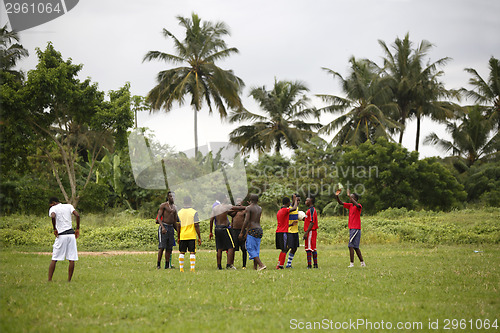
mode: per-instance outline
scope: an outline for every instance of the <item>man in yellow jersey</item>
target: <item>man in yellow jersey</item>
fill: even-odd
[[[191,197],[187,196],[184,199],[184,207],[177,213],[180,220],[180,224],[177,224],[177,229],[179,248],[179,263],[180,271],[184,273],[184,257],[187,249],[190,253],[190,269],[193,273],[195,271],[196,255],[196,236],[198,236],[198,245],[201,245],[201,238],[199,224],[199,219],[197,211],[191,207],[192,205],[192,201]]]
[[[299,245],[298,222],[299,221],[298,216],[298,206],[300,202],[300,196],[297,194],[293,194],[292,199],[292,203],[296,197],[297,201],[297,207],[294,211],[290,211],[289,216],[289,226],[287,238],[287,246],[290,251],[287,263],[285,268],[292,268],[292,261]]]

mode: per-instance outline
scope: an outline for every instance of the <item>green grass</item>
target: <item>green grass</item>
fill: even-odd
[[[181,273],[177,270],[155,270],[156,254],[130,254],[111,256],[97,256],[81,255],[72,283],[65,282],[67,275],[67,262],[58,263],[52,284],[46,281],[50,256],[19,252],[5,248],[0,252],[1,268],[0,280],[1,300],[1,332],[51,332],[60,331],[83,332],[133,331],[148,332],[272,332],[291,331],[291,323],[321,322],[325,320],[336,322],[363,319],[373,322],[421,322],[424,328],[405,331],[428,331],[429,320],[439,320],[440,329],[432,332],[444,332],[444,319],[500,320],[499,270],[500,246],[492,244],[474,245],[429,246],[420,244],[398,243],[386,245],[369,245],[361,247],[368,266],[348,269],[348,252],[345,245],[322,246],[318,249],[320,270],[307,270],[304,250],[300,248],[294,260],[294,270],[272,270],[278,258],[278,250],[264,249],[260,255],[269,269],[261,273],[252,270],[216,271],[215,252],[204,251],[197,254],[197,273]],[[236,267],[241,265],[240,253],[236,254]],[[467,328],[461,332],[476,331]]]

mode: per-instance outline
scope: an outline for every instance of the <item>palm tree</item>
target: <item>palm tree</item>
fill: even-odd
[[[8,31],[6,25],[2,28],[0,28],[0,70],[3,72],[7,72],[13,74],[19,81],[22,77],[22,73],[18,71],[13,70],[19,60],[29,55],[28,51],[19,44],[20,39],[16,31]]]
[[[339,73],[327,68],[322,68],[341,81],[341,85],[346,97],[342,97],[330,95],[317,95],[325,102],[329,103],[330,105],[320,110],[332,113],[349,111],[321,128],[321,132],[329,134],[339,128],[341,128],[331,142],[342,145],[357,145],[369,140],[373,143],[379,137],[384,137],[390,139],[388,131],[398,128],[398,124],[390,119],[388,116],[397,107],[391,100],[391,91],[382,78],[378,75],[376,66],[367,60],[356,60],[353,56],[350,60],[351,68],[351,72],[348,78],[344,79]]]
[[[384,41],[379,40],[379,43],[382,47],[385,53],[384,64],[382,71],[383,75],[390,80],[390,86],[394,95],[394,99],[398,106],[398,112],[394,117],[401,125],[398,130],[400,135],[399,142],[401,145],[407,120],[413,116],[417,116],[417,141],[420,137],[420,119],[422,115],[429,115],[436,119],[441,119],[445,116],[451,116],[451,111],[445,111],[444,105],[437,102],[439,98],[453,93],[445,91],[442,85],[437,81],[437,77],[443,73],[436,70],[438,67],[443,65],[451,59],[447,57],[442,58],[432,63],[423,64],[424,58],[434,45],[424,39],[415,50],[413,44],[409,39],[409,34],[407,33],[404,39],[397,38],[392,46],[394,52],[393,54]],[[416,143],[416,149],[418,152],[418,140]],[[435,101],[436,105],[432,105]]]
[[[314,134],[313,130],[319,129],[322,125],[318,123],[310,123],[303,121],[312,116],[318,118],[319,114],[317,110],[309,107],[309,100],[304,94],[310,90],[302,82],[296,81],[275,81],[273,89],[268,91],[265,86],[252,88],[250,94],[259,104],[265,115],[250,112],[244,109],[233,112],[228,120],[232,123],[246,121],[252,121],[252,125],[243,125],[230,132],[230,142],[239,145],[244,152],[255,151],[261,152],[269,151],[273,148],[278,155],[284,146],[293,149],[298,148],[298,143],[311,138]]]
[[[447,132],[450,133],[453,141],[449,141],[438,137],[436,133],[429,134],[424,140],[424,144],[434,144],[446,152],[451,150],[453,155],[465,158],[469,167],[482,158],[489,158],[498,153],[500,138],[498,131],[494,131],[492,123],[483,113],[479,106],[474,106],[469,108],[469,112],[463,116],[459,125],[454,122],[447,122]]]
[[[466,96],[473,99],[475,103],[479,103],[485,106],[486,115],[494,122],[497,129],[499,129],[500,123],[500,64],[497,58],[491,57],[489,61],[489,68],[490,72],[487,82],[479,75],[475,69],[471,68],[466,68],[465,71],[471,74],[472,78],[469,79],[469,84],[473,86],[473,90],[462,89]]]
[[[158,110],[162,108],[167,112],[171,111],[174,100],[183,105],[186,94],[191,97],[190,105],[194,108],[195,155],[198,150],[197,123],[197,115],[205,101],[209,109],[209,113],[213,113],[212,104],[213,103],[221,118],[225,118],[227,114],[226,105],[232,109],[241,109],[242,105],[239,94],[244,85],[243,81],[230,70],[225,70],[215,65],[216,61],[224,59],[239,51],[235,48],[228,48],[222,37],[230,34],[227,26],[222,22],[213,23],[201,20],[194,12],[190,18],[177,17],[180,25],[186,29],[185,38],[181,41],[168,30],[163,29],[163,35],[167,38],[171,38],[174,42],[176,55],[157,51],[149,51],[145,56],[143,61],[159,60],[175,64],[185,64],[184,66],[172,68],[159,72],[157,76],[157,85],[147,94],[147,101],[151,103],[154,110]]]

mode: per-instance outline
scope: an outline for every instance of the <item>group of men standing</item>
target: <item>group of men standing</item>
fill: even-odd
[[[227,269],[236,269],[234,265],[234,252],[241,249],[243,257],[243,268],[246,268],[247,252],[250,260],[254,260],[254,269],[261,270],[266,268],[259,258],[260,252],[260,242],[263,234],[260,222],[262,210],[258,203],[258,195],[251,194],[248,206],[242,206],[243,199],[236,199],[236,206],[230,205],[224,195],[218,197],[212,208],[209,241],[214,237],[213,230],[215,224],[215,238],[217,253],[217,267],[222,271],[222,258],[223,252],[227,252]],[[166,202],[160,205],[156,221],[159,225],[158,231],[159,247],[157,266],[159,270],[163,252],[165,250],[165,268],[174,268],[170,262],[173,246],[175,245],[174,230],[177,230],[177,240],[179,244],[179,271],[184,272],[184,257],[186,250],[190,252],[190,263],[191,271],[195,271],[196,257],[196,239],[198,239],[198,245],[201,245],[201,239],[198,214],[191,206],[192,202],[189,196],[184,197],[184,207],[178,211],[174,203],[174,192],[168,192]],[[229,221],[229,216],[232,217],[232,225]]]

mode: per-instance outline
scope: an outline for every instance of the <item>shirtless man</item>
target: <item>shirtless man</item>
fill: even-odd
[[[235,211],[228,214],[232,217],[231,230],[231,235],[233,239],[235,247],[234,246],[234,251],[238,251],[241,247],[242,255],[242,269],[246,269],[247,255],[247,251],[245,245],[245,239],[241,240],[239,239],[239,235],[243,226],[245,219],[245,211]],[[242,206],[243,199],[237,197],[236,202],[236,206]]]
[[[157,216],[156,221],[159,225],[158,234],[159,244],[158,248],[159,248],[157,265],[157,269],[160,269],[161,260],[164,249],[165,251],[165,269],[170,268],[175,268],[172,266],[169,267],[170,259],[171,254],[174,243],[174,232],[177,228],[177,224],[178,218],[177,211],[176,207],[174,203],[174,193],[168,190],[167,197],[167,202],[161,203]]]
[[[267,268],[261,261],[259,257],[260,253],[260,246],[261,240],[263,233],[260,223],[262,208],[258,204],[258,195],[252,194],[250,197],[250,205],[246,207],[245,213],[245,219],[244,224],[240,233],[239,238],[241,240],[246,236],[246,246],[249,256],[250,260],[254,260],[254,269],[259,271]]]
[[[234,247],[235,247],[233,239],[229,230],[229,224],[228,213],[235,211],[243,210],[247,207],[241,206],[233,206],[227,203],[227,196],[220,205],[213,207],[210,222],[210,229],[209,240],[213,239],[213,227],[214,221],[216,222],[215,231],[215,235],[217,254],[217,265],[219,270],[222,270],[222,252],[227,250],[227,262],[226,269],[236,269],[234,266]]]

